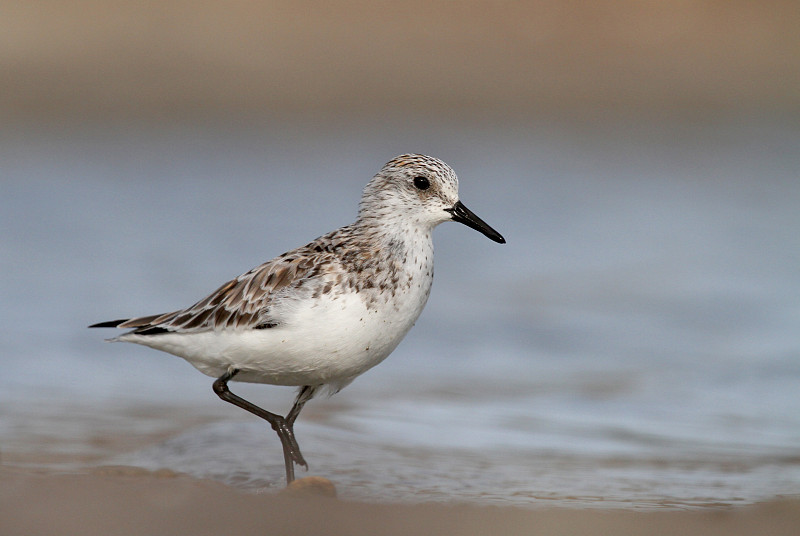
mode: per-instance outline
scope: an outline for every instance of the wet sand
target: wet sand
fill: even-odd
[[[555,509],[536,509],[448,504],[395,505],[387,504],[365,504],[311,496],[295,497],[272,493],[252,494],[238,491],[215,482],[195,480],[166,471],[151,473],[132,468],[101,469],[89,474],[54,474],[6,467],[0,474],[0,514],[3,535],[116,535],[167,534],[271,534],[384,535],[435,534],[439,535],[518,534],[693,534],[734,536],[755,534],[794,535],[800,525],[800,500],[770,502],[744,508],[723,510],[634,512],[626,511]]]
[[[30,430],[14,425],[20,432],[4,443],[0,467],[0,533],[4,536],[68,535],[215,534],[260,534],[393,535],[426,534],[448,535],[499,534],[692,534],[737,536],[748,534],[795,535],[800,522],[800,497],[735,508],[717,507],[682,510],[665,501],[662,510],[609,509],[598,501],[598,508],[548,507],[548,501],[531,501],[530,508],[459,503],[445,501],[414,504],[368,503],[333,498],[311,493],[289,494],[272,490],[248,492],[210,480],[195,479],[167,468],[151,471],[136,467],[105,464],[118,453],[133,451],[219,417],[211,408],[204,417],[186,407],[166,408],[146,407],[121,409],[111,406],[103,422],[95,422],[77,406],[48,420],[35,407],[20,411],[22,420],[33,423]],[[49,429],[49,436],[35,431]]]

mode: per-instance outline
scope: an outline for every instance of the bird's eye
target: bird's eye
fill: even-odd
[[[421,176],[418,176],[413,179],[414,186],[419,190],[427,190],[430,186],[429,180],[425,177]]]

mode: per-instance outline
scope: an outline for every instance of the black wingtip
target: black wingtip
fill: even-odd
[[[171,330],[161,327],[156,326],[152,327],[147,327],[136,329],[133,333],[137,335],[156,335],[166,333],[171,333]]]
[[[91,328],[116,328],[121,324],[127,321],[129,319],[119,319],[121,320],[116,320],[97,323],[87,327]]]

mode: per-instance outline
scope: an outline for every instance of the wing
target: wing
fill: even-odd
[[[319,285],[330,285],[326,278],[331,266],[339,263],[338,256],[329,248],[320,247],[319,240],[273,259],[224,284],[211,294],[188,308],[168,313],[100,323],[89,327],[106,327],[133,328],[135,334],[154,335],[167,332],[193,332],[231,328],[236,329],[267,329],[281,325],[280,302],[290,294],[299,292],[302,286],[313,293],[313,288]]]

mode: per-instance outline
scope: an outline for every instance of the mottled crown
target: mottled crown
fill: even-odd
[[[404,154],[396,157],[385,164],[380,173],[389,173],[396,172],[404,174],[422,172],[437,175],[444,181],[448,180],[457,185],[457,177],[455,172],[448,164],[437,158],[421,154]]]

